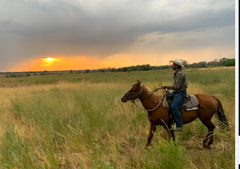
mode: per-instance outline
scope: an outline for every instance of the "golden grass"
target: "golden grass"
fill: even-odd
[[[229,70],[234,69],[235,69],[235,66],[230,66],[232,67],[216,67],[202,68],[193,68],[196,70],[222,70],[229,69],[227,70],[231,69]],[[184,69],[187,71],[193,70],[191,69]]]
[[[65,126],[73,137],[66,139],[61,148],[65,150],[64,153],[56,152],[55,155],[59,157],[59,161],[61,161],[60,168],[68,168],[69,164],[73,168],[80,168],[81,166],[86,169],[96,167],[98,162],[101,167],[106,161],[106,165],[117,163],[114,167],[122,169],[127,168],[136,168],[147,165],[148,156],[151,151],[147,152],[144,148],[147,138],[147,132],[149,128],[149,124],[146,113],[138,109],[130,103],[120,103],[121,93],[112,97],[113,108],[113,112],[106,112],[105,116],[114,122],[114,130],[106,130],[106,128],[91,128],[95,136],[88,144],[76,142],[76,137],[85,137],[84,132],[82,128],[73,128],[71,123]],[[108,103],[104,102],[105,96],[102,96],[101,92],[107,94],[106,91],[112,92],[117,89],[123,94],[130,87],[128,83],[121,83],[117,82],[107,83],[102,82],[98,83],[92,83],[88,81],[84,81],[77,83],[72,83],[61,81],[57,84],[37,85],[10,87],[0,88],[0,102],[2,106],[0,110],[0,137],[4,137],[7,124],[13,124],[15,132],[22,138],[27,138],[31,144],[33,142],[32,152],[36,153],[38,159],[35,163],[42,167],[45,165],[51,167],[48,155],[39,144],[40,142],[48,144],[47,140],[39,132],[39,126],[32,120],[27,117],[20,115],[19,116],[12,113],[12,100],[18,99],[23,100],[27,98],[34,98],[33,93],[42,92],[51,92],[52,89],[66,90],[70,90],[74,91],[78,94],[99,94],[99,98],[92,99],[90,103],[92,104],[94,110],[96,110],[101,106],[112,106]],[[216,96],[220,98],[223,104],[225,112],[230,124],[230,131],[226,133],[220,131],[217,118],[212,119],[216,127],[213,144],[211,150],[203,150],[202,143],[203,136],[207,134],[207,131],[199,120],[185,126],[186,130],[189,129],[189,136],[184,136],[177,132],[177,137],[179,140],[179,146],[184,147],[187,151],[186,158],[187,156],[188,169],[195,168],[219,168],[219,165],[226,166],[221,160],[229,159],[234,164],[234,157],[235,119],[235,108],[234,97],[227,97],[220,93],[215,93]],[[153,149],[165,143],[163,138],[168,137],[165,131],[162,127],[158,127],[155,135],[153,139],[153,146],[149,149]],[[206,92],[206,88],[211,89],[211,86],[205,86],[194,83],[189,83],[188,94],[202,93]],[[71,101],[73,96],[68,92],[64,92],[64,96],[70,100],[63,102],[69,111],[74,111],[75,105]],[[154,90],[158,83],[154,82],[148,82],[147,85]],[[63,119],[68,118],[70,114],[58,114]],[[229,151],[234,155],[229,158]],[[200,128],[203,128],[203,132],[199,134]],[[162,90],[159,90],[157,93],[161,94]],[[100,105],[95,101],[99,99]],[[50,102],[55,100],[47,100]],[[153,162],[158,163],[158,160]]]

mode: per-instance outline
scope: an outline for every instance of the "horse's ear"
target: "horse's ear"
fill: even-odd
[[[140,82],[138,78],[137,83],[139,83],[140,86],[141,82],[141,80]]]

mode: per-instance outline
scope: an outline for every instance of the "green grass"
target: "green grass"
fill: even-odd
[[[150,127],[146,112],[138,109],[131,103],[121,103],[120,98],[131,86],[138,79],[153,89],[165,84],[172,84],[173,72],[169,70],[123,73],[119,72],[107,73],[69,74],[42,76],[37,77],[33,76],[20,79],[16,78],[0,78],[1,83],[9,84],[10,88],[6,87],[2,92],[8,101],[0,110],[1,121],[0,154],[0,168],[89,168],[94,169],[121,168],[125,169],[140,168],[150,169],[161,168],[179,169],[190,168],[234,168],[235,153],[234,112],[234,102],[235,91],[234,69],[222,70],[186,70],[189,82],[189,93],[208,93],[216,95],[221,99],[232,130],[226,132],[219,129],[217,120],[213,121],[216,127],[212,149],[208,150],[202,149],[202,139],[207,133],[206,127],[198,120],[184,126],[184,131],[176,135],[177,141],[166,141],[160,133],[165,132],[161,126],[157,128],[151,147],[147,151],[144,147],[147,140],[146,130]]]

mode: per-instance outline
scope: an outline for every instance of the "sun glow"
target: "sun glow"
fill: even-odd
[[[54,60],[56,58],[49,58],[51,57],[44,59],[49,62]]]
[[[51,66],[52,64],[58,62],[59,60],[60,59],[49,57],[47,58],[42,59],[42,66],[47,67]]]

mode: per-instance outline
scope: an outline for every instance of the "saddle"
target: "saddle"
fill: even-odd
[[[179,107],[180,112],[187,111],[198,110],[199,101],[198,100],[195,95],[187,95],[183,100],[180,106]],[[171,96],[169,91],[166,91],[166,95],[165,95],[163,103],[163,107],[165,107],[169,109],[170,111],[170,106],[173,100],[173,96],[172,95]]]

